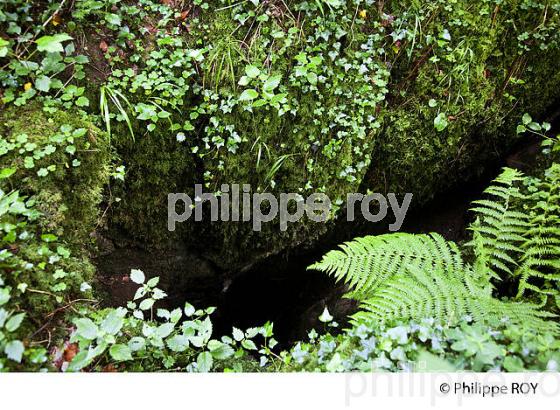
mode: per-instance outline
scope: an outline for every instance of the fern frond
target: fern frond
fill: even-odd
[[[527,197],[526,208],[535,215],[530,221],[532,227],[524,234],[524,241],[521,245],[523,251],[518,268],[514,271],[514,276],[519,277],[519,285],[517,297],[521,297],[528,291],[548,296],[552,296],[559,309],[560,281],[560,165],[555,164],[546,171],[544,179],[534,178],[530,180],[532,193]],[[535,282],[541,283],[539,287]]]
[[[415,266],[425,269],[441,269],[447,272],[462,269],[463,263],[459,250],[455,244],[447,241],[438,234],[424,235],[413,235],[402,233],[371,236],[359,238],[341,245],[341,250],[337,250],[327,253],[321,261],[309,267],[309,269],[316,269],[333,275],[337,281],[343,280],[350,288],[354,289],[352,296],[358,299],[394,275],[404,275],[408,266]]]
[[[486,272],[489,279],[499,279],[506,275],[512,275],[518,264],[517,261],[522,251],[520,247],[524,240],[525,233],[531,226],[529,215],[516,209],[513,204],[526,198],[526,196],[515,184],[523,180],[523,173],[506,167],[489,188],[484,191],[491,198],[472,202],[478,206],[471,209],[477,216],[475,223],[469,228],[473,233],[473,239],[467,245],[473,247],[476,258],[475,270],[480,273]]]
[[[372,320],[380,322],[396,319],[420,319],[431,316],[443,322],[455,323],[468,314],[478,321],[508,318],[536,331],[557,326],[546,321],[550,314],[542,312],[537,305],[503,302],[492,298],[490,285],[485,275],[477,276],[474,268],[463,262],[458,246],[437,234],[421,235],[400,233],[359,238],[341,246],[342,250],[331,251],[319,262],[308,268],[323,271],[346,283],[352,290],[345,296],[360,300],[362,310],[351,317],[354,323]]]

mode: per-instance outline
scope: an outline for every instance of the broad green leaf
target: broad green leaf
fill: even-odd
[[[112,358],[117,361],[122,361],[131,360],[132,358],[131,351],[129,347],[127,345],[123,344],[114,344],[109,350],[109,352]]]
[[[256,90],[252,89],[248,89],[244,91],[243,91],[239,98],[240,101],[250,101],[258,97],[258,93]]]
[[[78,371],[82,369],[88,365],[91,362],[92,358],[89,354],[88,350],[82,350],[73,358],[69,365],[67,369],[67,371],[73,372]]]
[[[245,336],[245,335],[242,330],[237,329],[239,328],[234,327],[233,330],[233,337],[236,341],[241,342]]]
[[[169,310],[159,308],[161,309],[157,309],[156,313],[157,317],[159,317],[168,320],[170,319],[170,314]]]
[[[103,321],[101,325],[101,329],[107,333],[113,335],[117,334],[121,329],[123,325],[124,320],[120,314],[117,310],[112,310]]]
[[[141,298],[145,296],[146,292],[146,288],[144,287],[139,287],[136,291],[133,300],[136,300]]]
[[[121,25],[121,19],[119,15],[112,13],[106,13],[105,16],[105,21],[109,24],[115,25],[117,26]]]
[[[243,76],[239,79],[238,83],[239,85],[244,86],[248,85],[250,81],[250,78],[247,76]]]
[[[522,359],[516,356],[507,356],[504,360],[503,365],[504,369],[508,371],[509,372],[523,372],[525,371],[525,367],[523,362]]]
[[[8,48],[9,42],[0,37],[0,58],[5,57],[7,54],[9,50],[9,46]]]
[[[8,288],[4,288],[0,289],[0,306],[4,305],[6,303],[10,300],[10,293]]]
[[[443,131],[448,126],[448,122],[447,115],[444,113],[439,113],[434,120],[434,125],[435,129],[439,132]]]
[[[317,74],[313,72],[309,72],[307,75],[307,79],[310,84],[315,85],[317,84],[318,78]]]
[[[343,371],[344,369],[341,357],[339,353],[335,353],[331,359],[327,364],[325,369],[329,372],[334,372]]]
[[[72,37],[66,34],[57,34],[53,36],[43,36],[36,40],[37,47],[38,51],[53,52],[63,52],[64,50],[62,44],[65,41],[72,40]]]
[[[241,342],[242,347],[248,350],[257,350],[257,348],[255,344],[252,340],[246,339]]]
[[[174,324],[172,323],[165,323],[157,327],[155,334],[161,338],[163,339],[170,335],[173,332],[174,328]]]
[[[166,341],[169,348],[171,350],[175,352],[180,352],[184,351],[188,348],[189,344],[189,340],[187,336],[183,335],[175,335]]]
[[[281,75],[273,75],[275,76],[270,76],[265,82],[263,86],[264,91],[269,92],[273,91],[276,87],[277,88],[280,83],[281,79]]]
[[[197,358],[197,365],[199,372],[209,372],[211,369],[213,364],[213,360],[212,355],[208,352],[200,352]]]
[[[144,348],[146,343],[144,338],[140,337],[137,336],[130,339],[131,340],[127,343],[131,351],[136,351],[140,350]]]
[[[173,323],[177,323],[181,318],[182,316],[182,312],[180,308],[175,308],[170,314],[169,320]]]
[[[43,75],[38,77],[35,81],[35,88],[40,91],[47,92],[50,90],[51,83],[51,79],[47,76]]]
[[[42,234],[41,236],[41,240],[48,243],[56,241],[58,238],[56,235],[52,234]]]
[[[74,323],[76,324],[77,328],[77,334],[81,337],[88,340],[94,340],[97,336],[98,332],[98,328],[96,324],[92,320],[88,318],[79,318],[81,319],[76,319]]]
[[[18,313],[20,314],[13,315],[7,322],[5,326],[6,330],[10,332],[12,332],[18,329],[25,316],[25,313]]]
[[[188,317],[192,316],[195,312],[195,310],[194,306],[187,302],[185,302],[184,312],[187,317]]]
[[[89,100],[87,97],[81,96],[76,101],[76,105],[79,107],[85,107],[89,106]]]
[[[142,310],[146,310],[150,309],[153,305],[155,301],[154,299],[149,298],[141,301],[139,307]]]
[[[0,171],[0,179],[5,179],[9,177],[15,173],[16,172],[16,168],[5,168],[1,170]]]
[[[189,339],[193,346],[201,348],[204,344],[204,338],[200,336],[189,336]]]
[[[132,269],[130,275],[130,279],[135,283],[139,284],[143,284],[145,280],[145,276],[143,272],[140,270],[136,269]]]
[[[416,361],[418,367],[417,368],[418,371],[427,372],[453,372],[457,370],[450,362],[425,350],[422,350],[419,355]]]
[[[210,340],[208,344],[208,348],[213,358],[220,360],[224,360],[234,355],[234,349],[230,346],[226,344],[216,340]]]
[[[18,340],[14,340],[7,343],[4,349],[4,351],[8,358],[19,363],[21,362],[22,357],[24,350],[24,346],[22,342]]]
[[[255,78],[259,76],[260,72],[260,69],[253,65],[249,65],[245,67],[245,72],[247,76],[251,78]]]

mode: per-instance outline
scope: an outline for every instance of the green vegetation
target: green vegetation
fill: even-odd
[[[287,1],[173,0],[85,0],[70,2],[52,0],[5,0],[0,7],[0,370],[129,371],[331,371],[409,368],[414,361],[441,368],[511,371],[557,369],[560,351],[557,315],[560,308],[560,174],[558,138],[550,138],[551,125],[539,122],[560,97],[560,2],[553,0],[414,0],[376,2],[372,0]],[[218,336],[211,325],[214,308],[196,309],[189,304],[165,310],[166,293],[137,269],[126,278],[139,286],[133,301],[116,309],[102,292],[92,258],[98,254],[101,237],[140,247],[162,250],[198,248],[207,260],[226,273],[242,272],[264,257],[300,246],[311,246],[342,219],[347,192],[413,192],[416,207],[491,168],[524,135],[542,139],[544,153],[538,166],[526,174],[506,168],[473,206],[468,243],[454,243],[437,234],[384,234],[355,239],[311,266],[345,282],[362,306],[342,331],[326,309],[321,318],[325,331],[280,351],[270,323]],[[255,233],[245,223],[183,224],[174,232],[167,232],[167,193],[193,191],[194,183],[203,183],[207,191],[219,192],[222,184],[250,184],[253,192],[327,193],[334,206],[329,223],[297,222],[281,233],[277,220]]]

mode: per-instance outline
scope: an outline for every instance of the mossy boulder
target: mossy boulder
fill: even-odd
[[[89,259],[91,252],[96,249],[92,235],[98,224],[104,190],[109,180],[112,155],[106,135],[87,119],[75,114],[54,110],[44,110],[41,103],[5,109],[0,115],[0,168],[6,177],[0,180],[1,258],[0,276],[3,285],[11,289],[10,303],[19,310],[27,311],[30,320],[38,323],[47,319],[46,314],[53,314],[55,308],[76,298],[91,297],[90,284],[96,271]]]
[[[358,2],[350,0],[321,9],[318,2],[267,3],[256,7],[250,2],[222,8],[219,1],[210,2],[209,10],[197,9],[188,31],[175,30],[173,42],[167,29],[142,41],[144,65],[126,82],[120,72],[111,84],[122,89],[136,109],[136,140],[129,139],[126,127],[119,127],[117,149],[127,167],[127,181],[117,194],[124,199],[112,211],[113,235],[123,235],[147,246],[174,247],[178,242],[203,249],[205,254],[225,270],[237,270],[259,258],[296,245],[311,243],[343,215],[346,193],[371,191],[414,194],[413,206],[420,206],[436,193],[479,174],[512,145],[519,116],[526,110],[538,119],[559,96],[560,77],[555,66],[559,56],[558,6],[542,1],[481,1],[476,4],[465,0]],[[218,192],[222,184],[250,184],[253,192],[296,193],[306,196],[313,192],[325,192],[333,203],[332,224],[318,224],[303,220],[280,233],[278,220],[264,226],[262,232],[254,232],[249,223],[184,222],[176,232],[167,232],[167,192],[186,192],[192,196],[194,183],[203,183],[207,192]],[[165,95],[146,108],[157,88]],[[166,82],[184,85],[181,93],[176,86],[161,87]],[[162,68],[158,61],[175,62],[171,67]],[[134,77],[146,79],[143,83],[135,83]]]

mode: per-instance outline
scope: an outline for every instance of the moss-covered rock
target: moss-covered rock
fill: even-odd
[[[117,194],[124,199],[111,211],[114,230],[144,244],[161,247],[175,246],[176,241],[204,248],[205,254],[227,270],[234,270],[264,255],[313,240],[330,227],[303,220],[280,233],[278,221],[264,225],[262,232],[253,232],[250,223],[183,223],[174,234],[166,230],[168,192],[193,192],[193,183],[203,183],[207,192],[218,192],[222,184],[250,184],[253,192],[293,192],[306,196],[313,192],[325,192],[333,202],[333,221],[342,215],[346,193],[361,191],[413,192],[416,207],[432,197],[437,192],[478,174],[511,146],[519,114],[526,111],[539,118],[558,96],[558,4],[536,1],[459,0],[362,2],[349,0],[322,10],[317,2],[243,3],[224,8],[219,0],[209,2],[209,10],[196,9],[190,29],[182,32],[169,24],[172,12],[137,11],[142,18],[151,19],[160,13],[166,17],[144,38],[130,21],[135,45],[126,51],[139,62],[130,75],[116,54],[110,86],[125,93],[133,108],[136,141],[130,140],[126,126],[115,134],[117,148],[128,169],[127,180]]]
[[[79,297],[90,296],[89,287],[83,284],[92,280],[95,270],[88,258],[94,244],[90,234],[95,231],[99,217],[103,191],[109,179],[112,155],[106,136],[88,120],[73,114],[55,110],[45,111],[41,104],[30,104],[23,107],[12,107],[3,111],[0,116],[0,169],[9,177],[0,179],[1,254],[0,274],[3,284],[11,289],[11,303],[19,310],[27,311],[31,321],[39,322],[47,319],[44,315],[54,312],[57,306]]]

